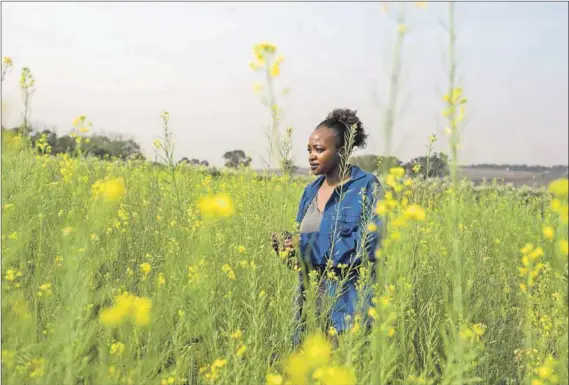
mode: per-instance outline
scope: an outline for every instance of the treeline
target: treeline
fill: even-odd
[[[369,172],[377,174],[383,170],[387,170],[394,167],[403,167],[406,171],[406,173],[429,178],[449,176],[450,168],[449,170],[448,156],[444,153],[435,153],[428,156],[422,156],[414,158],[407,162],[402,161],[396,157],[392,156],[368,155],[357,156],[350,159],[350,163],[355,165]]]
[[[145,160],[139,144],[132,139],[124,139],[119,136],[112,138],[102,135],[97,135],[81,136],[70,134],[59,136],[56,132],[46,129],[39,131],[28,129],[26,133],[29,137],[33,147],[37,147],[41,142],[41,147],[44,152],[51,155],[64,154],[75,155],[80,153],[86,156],[92,156],[101,159],[132,159]],[[7,135],[13,135],[21,133],[21,128],[19,127],[8,129],[2,128],[2,136]]]
[[[559,172],[563,172],[569,170],[569,166],[565,165],[545,166],[535,165],[531,165],[521,164],[523,165],[515,164],[490,164],[484,163],[482,164],[476,164],[464,166],[470,168],[478,168],[501,169],[507,169],[511,171],[517,171],[540,172],[550,171]]]
[[[66,153],[72,156],[78,155],[80,142],[80,153],[84,156],[91,156],[101,159],[129,159],[146,160],[138,143],[131,138],[126,139],[118,136],[112,138],[104,135],[94,134],[88,136],[71,134],[60,135],[48,129],[36,130],[30,128],[25,132],[30,138],[32,146],[37,147],[39,142],[46,153],[53,155]],[[434,153],[429,156],[420,156],[405,162],[393,156],[364,155],[351,158],[350,163],[354,164],[369,172],[378,174],[381,170],[395,167],[403,167],[409,175],[415,175],[430,178],[441,178],[449,175],[448,156],[444,153]],[[568,166],[560,165],[550,167],[535,165],[485,164],[462,166],[470,168],[481,168],[517,171],[567,173]],[[225,152],[223,156],[225,167],[234,168],[249,167],[252,159],[239,149]],[[195,166],[210,167],[209,161],[192,158],[184,157],[177,163]],[[21,127],[7,129],[2,126],[2,136],[21,133]],[[294,174],[298,167],[294,165],[287,166]]]

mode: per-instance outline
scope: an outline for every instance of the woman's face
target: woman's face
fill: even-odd
[[[335,171],[340,165],[341,156],[336,146],[337,144],[337,140],[335,131],[327,127],[323,126],[315,129],[309,139],[308,144],[309,162],[312,172],[316,175],[328,175]]]

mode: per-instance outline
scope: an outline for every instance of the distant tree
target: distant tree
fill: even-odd
[[[81,148],[84,155],[97,157],[101,159],[108,159],[112,158],[125,159],[135,159],[144,160],[139,144],[131,139],[124,139],[120,137],[110,138],[103,135],[93,135],[84,139],[81,144]],[[50,150],[49,154],[54,155],[66,153],[72,156],[76,155],[76,150],[78,145],[75,137],[68,135],[58,136],[56,132],[46,129],[39,131],[32,128],[29,134],[31,145],[35,147],[39,140],[46,141],[49,146]],[[20,127],[2,131],[9,131],[20,132]]]
[[[209,167],[209,162],[205,160],[201,161],[198,159],[194,158],[190,159],[186,157],[184,157],[177,163],[180,164],[185,164],[193,166],[202,166]]]
[[[358,167],[368,172],[376,172],[378,168],[378,155],[362,155],[360,156],[355,156],[350,159],[349,163]]]
[[[359,167],[366,171],[374,173],[379,173],[384,166],[386,170],[395,167],[399,167],[404,163],[396,157],[391,156],[365,155],[355,156],[350,159],[350,163]]]
[[[448,156],[443,153],[438,153],[434,152],[430,157],[424,156],[418,157],[413,159],[404,165],[408,172],[428,178],[437,177],[443,177],[448,175],[450,171],[448,164]]]
[[[224,154],[223,157],[225,160],[225,166],[231,168],[247,167],[251,164],[252,159],[245,154],[243,150],[232,150],[234,151],[229,151]]]

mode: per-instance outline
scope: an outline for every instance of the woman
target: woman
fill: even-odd
[[[337,333],[341,333],[350,327],[358,312],[365,318],[367,312],[364,306],[369,305],[371,296],[369,292],[362,297],[362,290],[355,289],[359,274],[359,267],[367,261],[371,262],[370,270],[374,272],[375,252],[379,242],[378,234],[380,221],[373,211],[381,190],[379,182],[375,176],[347,163],[353,149],[365,147],[367,137],[362,124],[354,111],[347,109],[335,109],[314,130],[308,141],[309,164],[313,173],[319,177],[305,188],[301,198],[296,221],[299,225],[300,240],[295,241],[289,232],[280,241],[273,235],[273,246],[276,251],[288,250],[290,254],[296,254],[295,249],[299,245],[299,291],[297,299],[298,308],[295,319],[300,325],[303,305],[306,300],[305,289],[308,284],[308,275],[317,273],[319,282],[316,289],[316,305],[318,314],[323,313],[327,320],[327,327],[333,327]],[[296,345],[300,342],[300,326],[293,339]],[[330,309],[324,309],[322,303],[332,299]],[[358,303],[362,299],[364,309],[358,309]]]

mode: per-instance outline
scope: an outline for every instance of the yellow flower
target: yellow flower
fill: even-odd
[[[532,250],[533,252],[534,245],[530,243],[528,243],[524,246],[525,247],[521,249],[521,253],[524,254],[529,254]]]
[[[558,197],[563,197],[567,198],[569,191],[569,180],[566,178],[562,178],[551,182],[548,189],[551,192]]]
[[[102,181],[97,181],[92,187],[92,193],[95,198],[102,198],[108,201],[115,201],[120,199],[125,196],[126,192],[125,184],[123,178],[117,178],[112,180]]]
[[[329,366],[331,367],[324,368],[318,376],[320,381],[322,385],[355,385],[357,381],[354,372],[350,369],[345,367],[333,366]]]
[[[31,373],[29,375],[30,378],[37,378],[43,376],[44,372],[45,364],[45,359],[41,358],[35,358],[31,360],[31,365],[30,365],[32,369]]]
[[[234,280],[236,279],[236,277],[235,273],[229,264],[224,264],[222,267],[222,271],[226,273],[229,279]]]
[[[77,126],[82,123],[86,120],[86,116],[85,115],[81,115],[79,116],[73,120],[73,126]]]
[[[414,205],[410,205],[404,213],[404,217],[408,219],[414,219],[418,221],[423,221],[426,219],[426,215],[424,210],[418,205],[416,204],[412,204]]]
[[[376,225],[373,223],[369,223],[367,227],[367,229],[369,232],[373,232],[377,231],[377,225]]]
[[[79,131],[82,133],[84,133],[84,134],[89,132],[89,129],[85,127],[81,127],[80,129],[79,127]]]
[[[113,355],[119,356],[124,352],[125,346],[124,344],[120,342],[117,342],[112,344],[110,350],[110,354]]]
[[[278,63],[273,63],[271,67],[271,69],[270,73],[272,77],[277,77],[280,73],[280,67]]]
[[[397,178],[402,178],[405,174],[405,169],[402,167],[394,167],[389,170],[389,173]]]
[[[260,93],[262,89],[262,85],[259,83],[255,83],[253,86],[254,92],[256,93]]]
[[[543,229],[543,234],[545,238],[549,240],[553,239],[555,234],[554,229],[550,226],[545,226]]]
[[[160,139],[155,139],[153,142],[153,146],[157,149],[161,149],[162,147],[162,143]]]
[[[303,348],[303,355],[308,362],[309,365],[313,368],[319,367],[325,365],[329,362],[331,356],[332,350],[330,345],[323,335],[317,334],[308,337],[305,342]]]
[[[236,354],[237,357],[242,357],[246,350],[246,346],[242,344],[240,344],[237,349],[235,354]]]
[[[284,381],[282,375],[278,374],[273,374],[269,373],[266,377],[266,384],[269,385],[283,385]]]
[[[157,279],[157,283],[160,287],[161,286],[165,285],[166,281],[165,276],[164,278],[164,273],[160,272],[158,275]]]
[[[480,336],[484,335],[486,329],[486,325],[478,323],[472,326],[472,329],[475,335]]]
[[[300,385],[307,384],[307,380],[306,375],[309,368],[309,363],[304,357],[299,354],[294,354],[288,358],[285,365],[285,371],[288,379],[290,380],[291,384]]]
[[[239,339],[241,338],[243,334],[242,330],[239,329],[237,330],[230,335],[232,339]]]
[[[152,269],[150,264],[145,262],[145,263],[140,264],[140,268],[141,272],[145,275],[148,275]]]
[[[147,298],[144,297],[140,298],[136,298],[134,302],[134,321],[135,325],[140,327],[148,325],[150,317],[151,301]]]
[[[381,216],[385,216],[387,214],[388,210],[386,203],[382,200],[381,200],[377,203],[376,210],[375,209],[376,213],[377,214]]]
[[[239,246],[238,247],[238,252],[240,253],[244,253],[245,251],[245,247],[241,245]]]
[[[219,194],[212,197],[207,197],[203,198],[199,201],[198,206],[200,211],[203,216],[209,218],[228,217],[234,214],[235,208],[233,203],[230,197],[224,194]]]
[[[135,325],[140,327],[148,325],[150,317],[151,301],[145,297],[138,297],[128,293],[123,293],[116,297],[114,306],[103,310],[100,315],[100,322],[104,325],[110,327],[115,327],[120,325],[127,320],[131,319]]]
[[[119,308],[114,307],[105,309],[101,312],[100,317],[100,322],[104,325],[110,327],[114,327],[118,326],[122,323],[125,316],[127,312],[125,308]]]

